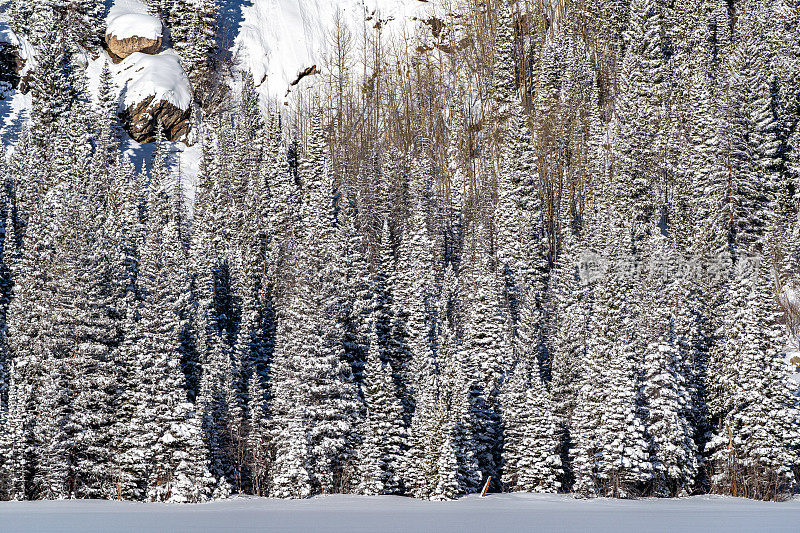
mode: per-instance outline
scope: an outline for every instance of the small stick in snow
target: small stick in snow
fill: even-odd
[[[481,493],[481,497],[484,497],[487,492],[492,478],[489,476],[483,489]]]

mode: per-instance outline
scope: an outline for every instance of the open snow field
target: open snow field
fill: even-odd
[[[673,500],[580,500],[562,495],[505,494],[482,497],[472,496],[451,502],[430,502],[397,497],[328,496],[305,500],[247,499],[243,498],[196,505],[174,505],[93,501],[19,502],[0,502],[0,532],[192,532],[215,531],[346,532],[459,532],[615,532],[800,532],[800,500],[781,503],[756,502],[742,499],[705,496]]]

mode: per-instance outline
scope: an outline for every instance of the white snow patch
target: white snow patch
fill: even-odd
[[[668,532],[795,532],[800,521],[800,501],[769,503],[733,498],[706,496],[677,499],[614,500],[604,499],[582,500],[563,495],[503,494],[484,497],[470,496],[454,502],[431,502],[399,497],[365,497],[336,495],[305,500],[284,500],[253,498],[240,498],[195,505],[179,505],[92,501],[0,502],[0,521],[4,531],[25,532],[157,531],[364,532],[405,532],[430,531],[438,533],[586,531],[616,533],[649,531]]]
[[[192,101],[192,94],[191,85],[181,64],[179,56],[171,50],[166,50],[156,55],[150,55],[137,52],[124,59],[118,66],[116,81],[122,87],[123,95],[122,103],[125,108],[140,102],[149,96],[154,96],[155,101],[164,100],[181,109],[188,109]]]
[[[138,0],[116,0],[109,10],[106,20],[106,35],[111,35],[119,39],[134,37],[140,37],[154,40],[161,37],[163,33],[162,25],[159,19],[148,14],[145,5]]]
[[[112,36],[120,40],[133,37],[139,37],[154,40],[162,37],[162,26],[160,21],[154,17],[146,15],[132,14],[125,14],[108,20],[106,34],[108,36]]]

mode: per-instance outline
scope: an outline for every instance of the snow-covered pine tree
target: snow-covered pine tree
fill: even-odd
[[[267,205],[271,201],[264,174],[260,172],[251,177],[245,200],[245,210],[242,232],[239,238],[239,248],[234,258],[238,273],[238,300],[241,311],[233,357],[239,369],[233,380],[233,396],[236,400],[234,407],[240,420],[232,420],[230,431],[233,448],[234,467],[239,486],[247,482],[246,460],[247,436],[245,417],[250,399],[247,389],[251,383],[253,375],[257,375],[258,384],[268,381],[270,362],[274,348],[275,316],[272,286],[269,280],[267,252],[269,236]]]
[[[723,139],[727,151],[729,175],[728,180],[732,198],[730,218],[735,257],[759,254],[757,247],[767,228],[769,203],[773,195],[781,158],[780,121],[774,76],[771,72],[771,55],[764,26],[766,22],[762,8],[757,2],[751,2],[739,22],[726,70],[729,81]]]
[[[302,195],[288,161],[287,148],[281,128],[280,115],[273,114],[266,132],[268,138],[264,143],[264,151],[262,159],[262,172],[266,177],[271,199],[267,207],[268,226],[271,230],[268,251],[268,271],[282,273],[273,280],[272,290],[277,305],[279,305],[293,280],[289,275],[292,271],[286,264],[292,260],[291,256],[294,246],[299,240],[300,225],[299,220]],[[344,227],[340,224],[340,230]]]
[[[228,485],[238,488],[241,484],[241,472],[237,470],[237,455],[239,443],[234,438],[239,435],[242,423],[242,408],[236,388],[236,371],[231,354],[227,345],[218,333],[213,332],[205,339],[207,343],[196,407],[201,423],[203,440],[209,463],[209,468],[212,476],[221,481],[216,493],[224,495],[229,491]]]
[[[445,423],[442,443],[439,449],[438,458],[436,465],[437,469],[437,476],[435,486],[430,496],[430,500],[451,500],[456,498],[461,492],[461,486],[459,482],[458,469],[458,456],[453,436],[455,423],[451,421]]]
[[[662,6],[653,0],[632,0],[630,4],[630,18],[625,35],[625,55],[621,65],[619,94],[615,97],[615,112],[618,141],[615,145],[617,151],[619,188],[625,215],[640,226],[648,223],[654,215],[658,191],[663,191],[668,185],[670,168],[664,168],[663,145],[667,138],[664,129],[667,123],[665,106],[667,95],[667,75],[665,54]]]
[[[34,159],[33,170],[38,175],[33,182],[38,190],[33,196],[37,203],[55,181],[54,170],[48,163],[56,156],[68,157],[63,150],[56,151],[54,145],[60,138],[62,122],[68,115],[72,100],[70,83],[71,63],[69,55],[65,50],[63,38],[57,26],[57,21],[48,16],[48,10],[44,7],[40,14],[34,14],[32,23],[40,38],[33,42],[38,52],[37,65],[30,82],[31,92],[30,135],[34,149],[32,153]]]
[[[24,34],[28,32],[31,15],[39,0],[30,1],[28,0],[10,0],[7,6],[7,15],[10,28],[17,34]]]
[[[8,346],[8,332],[7,325],[8,311],[13,295],[14,272],[18,261],[18,242],[13,213],[13,202],[6,194],[5,205],[5,214],[3,226],[3,240],[2,255],[0,255],[0,417],[8,410],[8,393],[10,377],[11,356]],[[5,170],[4,150],[0,150],[0,169]]]
[[[234,193],[241,196],[243,201],[246,190],[247,184],[259,174],[261,163],[261,157],[264,152],[262,145],[264,138],[263,132],[265,128],[259,97],[252,72],[247,71],[242,77],[242,85],[240,95],[240,103],[236,113],[235,143],[236,169],[240,175],[239,179],[234,178],[234,184],[237,189]]]
[[[315,113],[309,149],[301,167],[304,190],[302,210],[302,241],[296,249],[296,270],[292,273],[295,284],[284,309],[279,309],[271,395],[276,426],[276,449],[294,453],[284,440],[295,437],[298,421],[292,420],[294,405],[304,405],[304,415],[299,422],[306,439],[307,466],[313,492],[332,493],[340,488],[343,473],[353,454],[353,438],[358,412],[358,398],[350,366],[345,359],[343,344],[344,332],[339,317],[337,286],[342,274],[332,256],[335,251],[335,191],[327,165],[322,116]],[[275,491],[285,494],[295,489],[278,485],[285,481],[284,473],[275,470],[272,477]],[[279,468],[282,458],[279,451],[275,468]]]
[[[407,470],[404,477],[406,490],[415,497],[426,498],[430,496],[437,476],[437,459],[439,451],[437,446],[438,426],[441,422],[441,415],[438,408],[438,386],[432,367],[424,367],[425,375],[417,377],[414,400],[416,405],[409,429],[409,449],[406,455]]]
[[[197,302],[193,325],[197,345],[198,357],[202,363],[215,338],[219,336],[227,338],[225,314],[227,307],[225,303],[228,291],[224,283],[227,271],[225,259],[227,250],[223,209],[224,171],[220,168],[224,163],[221,159],[221,147],[222,139],[215,139],[205,127],[200,133],[200,140],[202,151],[199,174],[197,180],[190,254],[191,269],[194,277],[194,296]]]
[[[530,179],[519,171],[525,167],[525,161],[520,161],[521,155],[532,153],[532,147],[516,143],[519,137],[530,139],[524,134],[518,136],[512,135],[521,129],[527,130],[526,118],[520,104],[515,100],[511,107],[511,119],[508,124],[507,138],[502,146],[502,158],[497,183],[497,203],[494,207],[493,216],[495,220],[498,264],[497,269],[502,280],[501,293],[504,298],[505,307],[510,319],[509,324],[513,340],[518,319],[521,286],[523,282],[520,271],[527,270],[523,257],[523,245],[521,237],[527,233],[527,227],[524,227],[520,194],[522,187],[520,181]]]
[[[372,279],[372,290],[371,321],[377,329],[378,338],[381,346],[382,359],[390,365],[394,382],[399,386],[401,396],[407,394],[410,357],[406,346],[405,330],[394,314],[397,307],[394,302],[397,289],[398,279],[394,254],[393,241],[389,226],[389,220],[385,219],[383,224],[376,267]]]
[[[15,499],[32,499],[39,496],[39,488],[35,481],[40,449],[37,440],[37,425],[44,421],[37,414],[37,407],[41,399],[43,382],[52,338],[55,334],[52,322],[50,299],[55,290],[50,272],[53,266],[56,242],[52,225],[54,219],[65,220],[56,216],[59,204],[57,195],[48,195],[40,209],[31,212],[25,238],[15,274],[15,298],[9,307],[8,330],[9,344],[12,360],[8,418],[14,435],[10,452],[9,475],[11,482],[10,496]]]
[[[15,500],[23,500],[31,492],[30,481],[34,457],[33,443],[30,429],[26,425],[26,405],[30,392],[19,386],[16,380],[20,374],[16,366],[16,361],[12,361],[10,372],[8,408],[3,417],[3,433],[0,439],[3,449],[0,459],[2,463],[0,473],[2,480],[2,489],[4,497]]]
[[[434,309],[435,325],[435,337],[429,362],[418,367],[415,383],[414,411],[409,430],[409,446],[407,462],[406,488],[416,497],[434,499],[451,499],[477,487],[481,477],[476,456],[475,438],[481,430],[473,425],[474,411],[471,384],[480,392],[481,377],[473,359],[465,359],[460,340],[459,327],[460,309],[458,279],[451,263],[445,272],[438,300]],[[482,405],[481,415],[486,412],[484,399]]]
[[[113,360],[122,341],[121,318],[117,311],[117,288],[124,280],[124,271],[117,270],[118,235],[109,232],[107,217],[109,211],[108,192],[112,187],[114,167],[108,167],[103,174],[98,173],[89,179],[79,173],[74,181],[73,195],[69,197],[75,211],[66,211],[69,218],[64,225],[70,228],[71,237],[61,242],[69,243],[64,255],[59,254],[72,272],[63,288],[65,298],[71,303],[64,320],[72,331],[74,346],[70,348],[71,353],[70,366],[75,379],[70,385],[74,390],[71,401],[75,414],[76,436],[71,448],[74,477],[72,491],[75,496],[89,498],[108,497],[114,494],[111,476],[111,459],[109,452],[115,412],[111,409],[117,384]],[[91,206],[91,208],[78,210],[78,206]],[[81,168],[73,166],[77,173]]]
[[[139,429],[133,425],[134,418],[144,397],[138,380],[141,375],[136,348],[136,323],[139,317],[140,293],[138,285],[139,253],[143,231],[140,215],[141,199],[145,197],[142,179],[135,172],[129,159],[125,156],[117,164],[113,189],[117,193],[109,198],[108,214],[106,223],[108,236],[116,243],[116,254],[111,261],[116,277],[114,289],[115,315],[121,322],[120,327],[121,342],[115,351],[113,360],[114,366],[115,390],[113,405],[114,417],[110,447],[112,460],[111,470],[113,494],[109,497],[130,500],[139,500],[143,499],[145,480],[145,467],[141,460],[142,445],[138,440],[141,436]]]
[[[516,98],[517,79],[516,72],[516,60],[514,46],[514,22],[512,12],[508,2],[503,1],[498,8],[495,38],[493,44],[493,72],[492,81],[493,109],[496,121],[503,121],[507,115],[509,107]]]
[[[407,385],[414,397],[421,392],[419,379],[433,372],[433,337],[435,329],[435,269],[433,253],[433,244],[427,229],[426,213],[422,199],[418,197],[415,210],[403,237],[399,252],[395,316],[404,323],[407,336],[407,344],[411,358],[410,381]],[[413,412],[414,399],[410,396],[401,399],[406,411],[406,420]]]
[[[560,486],[560,480],[563,475],[561,459],[559,455],[560,445],[551,395],[540,375],[535,357],[531,357],[530,347],[520,346],[520,357],[514,370],[505,380],[500,398],[502,413],[503,440],[502,459],[502,483],[512,490],[521,490],[535,492],[555,492]],[[522,313],[523,319],[528,313]]]
[[[186,268],[186,249],[181,233],[181,217],[182,193],[180,183],[170,192],[172,177],[166,168],[157,143],[148,201],[146,234],[141,251],[140,284],[143,300],[136,332],[136,348],[141,362],[138,383],[145,397],[132,421],[141,428],[142,459],[146,465],[146,498],[159,501],[200,501],[210,496],[214,481],[208,471],[208,464],[202,438],[200,422],[186,396],[185,377],[181,368],[185,348],[184,339],[188,326],[188,307],[190,299],[190,282]]]
[[[208,69],[212,64],[214,51],[218,48],[217,40],[218,25],[217,21],[219,6],[217,0],[198,0],[189,7],[190,12],[183,14],[184,19],[177,19],[176,24],[181,28],[177,33],[180,38],[175,44],[188,73],[191,78],[198,79],[207,73]]]
[[[468,379],[479,381],[470,385],[471,409],[477,449],[476,455],[480,469],[484,476],[491,476],[497,481],[502,447],[502,434],[500,426],[500,391],[513,362],[508,340],[508,319],[501,306],[499,298],[502,293],[498,277],[503,274],[493,271],[488,229],[480,227],[474,232],[478,240],[476,253],[469,260],[469,283],[466,287],[467,298],[463,348],[466,360],[472,359],[472,369],[478,372],[468,372]]]
[[[680,315],[684,317],[679,326],[690,350],[693,369],[691,386],[696,430],[699,436],[709,432],[708,421],[709,415],[717,416],[716,405],[723,399],[716,394],[722,390],[714,377],[719,374],[714,368],[725,364],[722,350],[719,342],[728,283],[733,257],[730,243],[732,235],[730,224],[733,205],[729,189],[729,172],[723,135],[725,122],[721,114],[722,99],[714,96],[713,80],[700,76],[689,96],[694,112],[690,120],[691,156],[687,162],[688,172],[692,175],[689,214],[687,223],[691,223],[691,239],[688,244],[688,254],[695,268],[686,279],[687,285],[681,299],[685,302]],[[697,441],[702,444],[706,438],[702,438]],[[675,242],[680,248],[680,238]]]
[[[559,443],[553,416],[550,394],[540,377],[533,373],[530,377],[531,386],[525,392],[522,409],[529,414],[523,419],[518,427],[522,434],[520,454],[517,465],[516,488],[531,492],[556,492],[561,486],[559,479],[563,477],[562,463],[559,453]],[[516,372],[525,371],[518,367]]]
[[[307,424],[304,419],[303,410],[300,406],[296,406],[288,413],[285,433],[279,436],[277,443],[271,494],[275,497],[290,498],[308,498],[312,493],[312,479],[309,472],[309,448],[308,437],[306,428]]]
[[[19,233],[18,238],[21,245],[30,214],[34,208],[38,208],[43,187],[41,183],[41,174],[33,171],[32,166],[34,162],[34,148],[31,143],[30,129],[26,123],[22,128],[15,149],[11,155],[8,166],[8,170],[10,177],[10,184],[15,201],[17,229]]]
[[[530,414],[526,409],[527,392],[530,387],[530,377],[525,374],[530,371],[530,365],[519,363],[504,383],[501,396],[503,431],[502,470],[502,482],[504,487],[512,491],[517,490],[524,490],[519,483],[519,479],[522,459],[525,452],[522,444],[525,437],[525,432],[529,427]]]
[[[402,420],[402,410],[396,395],[390,366],[382,361],[380,342],[376,326],[373,322],[370,333],[368,355],[364,373],[363,395],[366,412],[360,426],[362,441],[357,457],[358,480],[357,489],[359,493],[370,495],[383,494],[399,494],[401,487],[401,477],[404,471],[403,451],[405,436]]]
[[[269,423],[267,407],[267,392],[262,382],[262,376],[255,372],[251,375],[248,390],[248,412],[246,449],[248,470],[251,493],[257,496],[266,496],[268,492],[269,473],[272,460],[272,453],[269,430]]]
[[[103,66],[99,82],[99,105],[97,109],[97,145],[95,149],[93,160],[93,167],[96,172],[108,172],[115,167],[120,142],[119,121],[117,115],[118,108],[117,95],[109,65],[106,61]]]
[[[583,249],[585,241],[574,238],[570,223],[562,225],[561,251],[555,262],[549,286],[549,329],[552,333],[550,338],[551,370],[550,390],[552,397],[554,414],[559,433],[561,458],[565,469],[565,489],[573,478],[570,471],[569,451],[572,446],[571,432],[574,412],[583,376],[582,368],[586,357],[588,320],[591,307],[588,299],[591,292],[587,290],[591,280],[581,278],[580,260],[591,256]],[[569,210],[562,208],[562,216]]]
[[[438,372],[439,402],[446,418],[445,424],[438,426],[440,442],[448,441],[454,451],[458,471],[456,493],[463,494],[479,490],[482,479],[480,459],[489,460],[479,455],[493,444],[483,436],[493,429],[488,421],[490,409],[486,397],[479,365],[480,358],[466,350],[463,344],[463,306],[460,280],[452,263],[449,263],[443,277],[437,312],[436,367]],[[449,479],[450,473],[439,471],[439,480]]]
[[[726,323],[737,326],[726,333],[726,395],[721,424],[709,444],[712,466],[712,491],[760,499],[774,499],[795,485],[793,471],[798,461],[797,438],[797,407],[793,392],[794,387],[787,382],[787,370],[783,360],[784,328],[779,324],[774,292],[774,271],[772,262],[757,258],[737,263],[732,284],[730,301],[735,303]]]
[[[195,0],[150,0],[150,9],[155,15],[160,16],[162,20],[170,29],[170,34],[173,46],[178,53],[183,57],[189,45],[190,34],[193,21],[195,17]]]
[[[615,209],[606,203],[599,210],[608,218],[597,231],[605,241],[601,263],[603,270],[597,273],[591,287],[594,310],[588,331],[588,343],[582,371],[581,385],[576,403],[571,434],[574,443],[573,456],[574,490],[583,495],[610,495],[616,497],[629,497],[643,491],[651,470],[646,439],[644,414],[641,403],[640,384],[642,346],[635,333],[640,327],[641,314],[637,310],[637,300],[632,296],[635,265],[627,255],[626,232],[621,229],[619,217]]]
[[[671,244],[658,233],[652,235],[648,244],[650,272],[643,276],[640,282],[645,283],[642,292],[647,308],[647,324],[643,332],[647,339],[644,355],[643,393],[647,407],[647,433],[650,440],[650,452],[653,465],[652,481],[654,494],[661,496],[687,495],[692,492],[699,469],[700,460],[694,437],[691,387],[691,361],[685,361],[684,357],[693,355],[691,348],[683,345],[686,341],[681,338],[679,310],[675,308],[686,304],[680,300],[678,273],[678,257]]]
[[[376,310],[373,300],[373,290],[371,286],[369,268],[363,235],[356,227],[356,208],[354,202],[344,200],[345,205],[338,212],[336,260],[341,263],[339,267],[342,277],[342,282],[339,290],[341,311],[341,319],[344,335],[343,341],[345,357],[351,367],[356,384],[362,385],[362,373],[367,357],[369,325],[370,315]]]
[[[24,460],[27,471],[16,473],[25,496],[64,497],[79,495],[96,497],[106,493],[108,482],[109,397],[113,379],[107,355],[109,347],[116,343],[113,325],[106,321],[110,313],[107,297],[108,279],[104,276],[110,247],[103,234],[104,196],[91,189],[90,184],[103,184],[104,177],[88,183],[73,157],[84,161],[88,159],[88,132],[77,118],[76,110],[59,120],[76,126],[72,134],[61,138],[58,147],[65,155],[53,159],[53,168],[59,180],[45,198],[42,207],[45,219],[35,222],[29,243],[31,255],[19,261],[19,294],[25,296],[19,309],[12,309],[10,331],[20,333],[17,343],[10,347],[24,359],[31,358],[30,372],[17,377],[19,385],[27,388],[23,412],[11,415],[28,426],[19,447],[37,443],[36,450],[18,452],[29,456]],[[32,310],[25,307],[48,295],[47,309]],[[78,206],[89,204],[95,202],[91,208],[82,213]],[[42,278],[38,268],[44,268],[48,274]],[[26,339],[24,331],[32,333]],[[52,416],[42,417],[48,411]]]
[[[177,0],[143,0],[149,13],[155,16],[159,16],[166,20],[169,16]]]

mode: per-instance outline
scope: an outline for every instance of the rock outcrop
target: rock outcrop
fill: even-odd
[[[190,130],[190,119],[191,113],[190,109],[184,110],[164,100],[155,101],[155,97],[151,95],[140,102],[132,105],[119,114],[130,136],[136,141],[142,143],[152,142],[156,136],[157,128],[161,125],[165,138],[172,141],[184,140]]]
[[[106,35],[106,41],[111,58],[115,63],[119,63],[123,59],[134,53],[139,52],[147,54],[154,54],[158,52],[162,44],[162,40],[160,37],[154,40],[142,37],[132,37],[120,39],[111,35]]]
[[[184,140],[190,129],[191,106],[193,97],[191,85],[177,55],[169,50],[156,55],[135,53],[122,61],[116,81],[123,87],[122,109],[120,116],[126,129],[132,138],[138,142],[151,142],[155,136],[157,127],[162,127],[166,138],[170,140]]]
[[[135,13],[124,13],[108,18],[105,40],[112,59],[117,63],[135,53],[155,54],[161,49],[163,29],[159,19],[145,14]]]
[[[140,2],[115,2],[107,14],[105,40],[111,60],[119,66],[115,73],[116,84],[121,88],[120,118],[125,129],[134,140],[141,143],[152,142],[160,128],[166,138],[172,141],[185,140],[190,130],[190,119],[193,96],[191,84],[181,64],[179,56],[172,50],[161,51],[163,31],[162,23],[158,17],[151,16]]]

